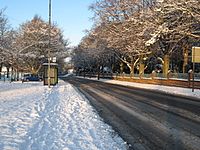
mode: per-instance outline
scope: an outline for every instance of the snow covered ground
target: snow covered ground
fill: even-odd
[[[0,82],[0,149],[3,150],[58,150],[100,150],[110,150],[117,149],[121,150],[126,149],[126,143],[113,131],[111,127],[104,123],[103,121],[89,103],[87,99],[77,91],[70,84],[60,81],[58,85],[49,89],[40,82],[36,83],[31,82],[25,83],[17,82],[13,83],[5,82]],[[168,93],[177,94],[196,97],[200,98],[200,90],[195,90],[193,93],[191,89],[185,88],[174,87],[134,83],[121,81],[100,79],[100,81],[110,83],[149,89],[163,91]]]
[[[130,86],[144,89],[147,89],[160,91],[172,94],[180,95],[184,96],[188,96],[193,97],[200,98],[200,91],[199,89],[195,89],[193,93],[191,88],[185,88],[169,86],[156,85],[150,84],[145,84],[130,82],[114,80],[103,79],[97,80],[97,78],[88,78],[86,79],[93,80],[114,84],[122,85],[126,86]],[[82,78],[84,77],[80,77],[78,78]]]
[[[3,150],[118,150],[126,149],[126,143],[113,131],[111,127],[104,123],[102,119],[97,114],[85,97],[75,90],[70,84],[60,81],[58,85],[49,89],[41,83],[30,83],[32,82],[25,83],[15,82],[17,83],[0,82],[0,149]]]

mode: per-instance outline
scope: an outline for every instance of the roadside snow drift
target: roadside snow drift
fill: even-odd
[[[86,99],[81,96],[70,84],[61,81],[58,86],[53,87],[49,89],[40,83],[0,83],[0,149],[3,150],[76,150],[121,150],[126,149],[126,145],[122,139],[113,131],[111,127],[104,123]]]

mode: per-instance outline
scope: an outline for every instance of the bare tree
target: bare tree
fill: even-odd
[[[132,75],[134,74],[134,69],[139,68],[139,73],[143,74],[149,63],[150,58],[154,57],[163,64],[163,72],[166,77],[169,69],[170,57],[177,52],[184,54],[183,58],[184,62],[183,66],[186,66],[188,59],[188,50],[191,44],[197,43],[200,35],[199,12],[199,0],[180,0],[176,1],[170,0],[103,0],[98,0],[90,6],[90,8],[94,13],[94,26],[85,37],[85,38],[81,43],[81,45],[86,45],[87,53],[83,53],[87,56],[91,55],[93,58],[102,52],[105,53],[115,54],[116,57],[128,66]],[[183,51],[181,53],[179,49]]]
[[[13,32],[9,24],[8,19],[5,14],[4,15],[6,9],[5,8],[0,10],[0,72],[2,71],[2,67],[3,65],[7,67],[8,68],[9,68],[10,64],[11,57],[12,55],[12,51],[10,51],[11,45],[13,40],[14,30]],[[8,70],[9,72],[9,69],[7,69]],[[0,77],[1,79],[1,74]],[[8,74],[7,75],[8,77]]]
[[[197,0],[187,0],[189,1],[183,0],[176,1],[168,0],[162,0],[164,1],[160,1],[156,4],[154,16],[155,20],[155,26],[157,26],[157,31],[153,34],[152,38],[146,43],[154,43],[157,41],[158,45],[157,43],[158,48],[162,54],[163,71],[165,76],[166,76],[169,69],[169,67],[170,55],[181,46],[183,50],[184,63],[183,66],[183,71],[184,73],[184,68],[187,64],[188,51],[189,45],[188,46],[189,41],[186,39],[199,39],[200,37],[200,32],[199,34],[200,28],[200,8],[199,6],[200,2]]]
[[[98,28],[103,29],[97,34],[99,38],[99,36],[107,42],[108,48],[113,50],[118,58],[128,66],[132,75],[134,74],[134,69],[139,61],[141,67],[140,72],[143,73],[145,68],[143,61],[151,52],[146,46],[146,43],[149,39],[152,32],[155,31],[155,26],[152,22],[151,14],[152,12],[151,7],[153,7],[153,2],[148,1],[128,0],[121,1],[109,0],[105,0],[103,1],[99,1],[92,5],[91,8],[95,13],[97,20],[98,18],[97,25],[100,24]]]
[[[35,74],[39,71],[43,63],[47,60],[48,40],[49,39],[48,32],[48,28],[49,28],[48,24],[39,17],[35,16],[31,21],[28,21],[20,26],[18,33],[16,37],[15,42],[13,46],[16,53],[15,58],[17,59],[16,61],[18,65],[18,67],[22,68],[24,70],[31,72]],[[63,39],[63,36],[61,31],[56,25],[52,25],[54,26],[51,26],[51,33],[50,35],[51,41],[50,45],[51,49],[51,57],[53,57],[62,58],[67,56],[67,49],[68,41]]]

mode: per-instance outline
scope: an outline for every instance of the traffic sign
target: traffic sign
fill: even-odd
[[[192,47],[192,62],[195,63],[200,63],[200,47]]]

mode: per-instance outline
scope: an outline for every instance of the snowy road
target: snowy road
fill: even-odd
[[[101,150],[126,149],[126,146],[123,140],[113,131],[111,127],[104,123],[100,117],[96,113],[94,109],[90,105],[88,101],[84,98],[69,84],[61,81],[58,86],[49,89],[46,87],[42,86],[42,83],[0,83],[0,149],[3,150],[86,150]]]
[[[200,146],[200,99],[192,98],[185,96],[171,95],[164,92],[155,91],[151,90],[147,90],[140,88],[130,87],[111,84],[80,78],[69,77],[67,80],[73,84],[89,98],[91,102],[96,108],[101,116],[118,131],[123,138],[131,145],[130,149],[139,150],[159,150],[163,149],[168,150],[199,150]],[[165,89],[165,87],[154,85],[157,88],[161,88]],[[141,87],[147,85],[143,84],[140,84]],[[178,87],[173,90],[177,91]],[[187,91],[186,89],[182,89],[183,91]]]

